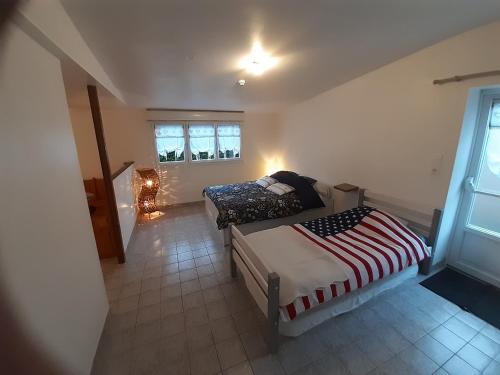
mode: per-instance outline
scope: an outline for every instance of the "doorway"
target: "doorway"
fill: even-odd
[[[470,158],[465,180],[463,184],[463,191],[459,210],[457,214],[449,261],[450,265],[471,275],[496,286],[500,288],[500,90],[484,91],[481,95],[477,121]]]

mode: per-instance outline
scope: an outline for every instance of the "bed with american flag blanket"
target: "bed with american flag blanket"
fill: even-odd
[[[296,325],[316,314],[313,325],[358,306],[382,291],[396,286],[402,280],[415,275],[419,266],[428,266],[440,219],[440,210],[434,210],[434,215],[426,215],[426,225],[413,221],[415,211],[408,209],[409,216],[389,214],[386,210],[364,205],[343,212],[300,223],[243,235],[233,226],[232,231],[231,272],[236,277],[236,268],[240,269],[249,290],[258,305],[270,321],[270,327],[275,336],[279,335],[278,325],[287,326]],[[343,304],[347,299],[357,299],[354,303],[335,312],[321,315],[321,311]],[[276,337],[273,341],[277,345]]]
[[[333,282],[327,287],[314,289],[310,294],[299,297],[285,306],[280,306],[280,316],[283,321],[293,320],[301,313],[319,305],[393,274],[399,272],[428,258],[430,254],[428,249],[423,240],[410,230],[395,217],[383,211],[364,206],[361,206],[344,212],[290,226],[297,232],[333,256],[347,274],[347,279],[342,282]]]

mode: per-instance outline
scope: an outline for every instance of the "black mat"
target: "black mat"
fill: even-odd
[[[420,283],[423,286],[446,299],[454,303],[463,309],[469,312],[500,329],[500,289],[458,272],[450,268],[446,268]]]

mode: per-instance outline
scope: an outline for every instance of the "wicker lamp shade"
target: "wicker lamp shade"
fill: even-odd
[[[141,169],[137,169],[137,172],[140,176],[142,180],[141,187],[138,197],[138,204],[139,210],[142,214],[151,213],[157,211],[156,202],[156,195],[159,188],[159,177],[157,173],[154,169],[150,168],[143,168]]]

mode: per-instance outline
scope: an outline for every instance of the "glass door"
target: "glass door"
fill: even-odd
[[[489,109],[487,124],[484,130],[482,140],[478,138],[476,148],[480,150],[477,165],[472,167],[476,170],[475,176],[469,177],[468,184],[468,190],[472,196],[469,214],[467,220],[467,229],[480,232],[500,239],[500,101],[493,101]]]
[[[449,264],[487,282],[500,286],[500,92],[482,96],[471,154],[460,207],[455,226],[449,260]]]

